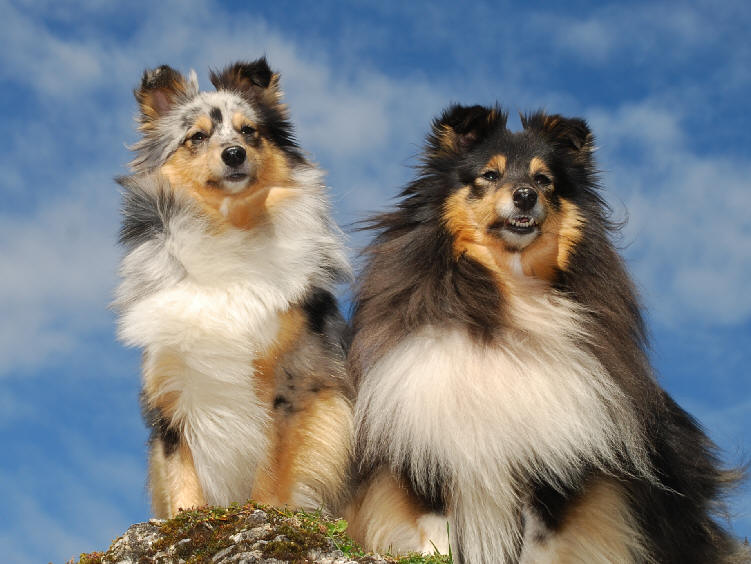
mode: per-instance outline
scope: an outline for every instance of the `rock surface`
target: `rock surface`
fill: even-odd
[[[258,563],[276,564],[290,562],[332,564],[389,564],[399,562],[393,558],[364,554],[344,533],[347,524],[341,520],[332,520],[316,514],[296,513],[251,503],[226,509],[204,508],[179,513],[175,518],[166,521],[153,519],[148,522],[132,525],[123,536],[116,539],[105,553],[82,554],[78,564],[176,564],[209,563],[213,564]],[[440,562],[430,559],[425,562]]]

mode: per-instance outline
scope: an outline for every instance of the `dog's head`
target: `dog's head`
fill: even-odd
[[[569,253],[581,237],[581,228],[585,220],[580,201],[594,186],[593,137],[586,123],[580,119],[549,115],[540,112],[522,117],[523,131],[513,133],[506,127],[507,115],[498,108],[452,106],[434,122],[425,159],[424,174],[439,178],[437,184],[449,190],[441,196],[443,222],[454,238],[456,253],[467,253],[494,269],[522,268],[525,274],[549,279],[555,270],[565,268]]]
[[[240,62],[210,75],[217,92],[200,92],[193,71],[187,78],[168,66],[145,71],[140,86],[134,93],[140,108],[139,125],[144,137],[133,147],[138,155],[131,164],[135,172],[158,170],[175,185],[186,186],[207,195],[212,193],[224,197],[243,193],[258,185],[283,182],[288,177],[290,164],[301,157],[293,138],[279,88],[279,75],[271,71],[265,58],[248,63]]]

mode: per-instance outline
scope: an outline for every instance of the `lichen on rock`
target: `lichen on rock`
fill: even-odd
[[[449,563],[449,557],[423,557],[415,555],[402,558],[367,554],[346,535],[346,521],[329,518],[317,513],[294,512],[250,502],[244,505],[235,505],[228,508],[207,507],[181,512],[170,520],[153,520],[132,525],[123,536],[117,538],[106,552],[82,554],[77,564],[218,564],[243,563],[262,564],[301,563],[334,564]]]

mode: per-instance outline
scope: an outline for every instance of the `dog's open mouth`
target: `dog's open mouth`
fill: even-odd
[[[540,227],[538,222],[534,217],[522,215],[518,215],[513,217],[500,220],[491,225],[490,229],[497,232],[508,231],[515,234],[522,235],[531,234]]]
[[[529,216],[516,216],[506,220],[504,226],[508,230],[518,234],[526,234],[531,233],[536,229],[538,225],[536,220]]]
[[[237,182],[246,180],[248,178],[248,174],[237,172],[239,173],[233,173],[226,176],[224,178],[225,181],[233,182]]]
[[[249,174],[241,172],[236,172],[219,177],[218,179],[216,179],[207,181],[207,185],[217,189],[223,190],[229,193],[238,193],[246,188],[250,177]]]

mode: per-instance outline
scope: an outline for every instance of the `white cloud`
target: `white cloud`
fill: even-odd
[[[4,24],[11,47],[4,52],[6,78],[32,89],[40,109],[36,121],[14,135],[14,146],[3,158],[9,191],[19,197],[32,193],[31,202],[40,202],[27,213],[0,213],[0,284],[5,322],[0,330],[0,374],[14,373],[74,355],[84,347],[87,335],[109,330],[110,316],[105,310],[112,291],[119,252],[114,244],[118,222],[117,192],[111,179],[126,158],[121,144],[136,137],[129,115],[136,108],[130,93],[144,68],[166,62],[185,71],[194,66],[200,73],[205,87],[208,66],[267,54],[273,67],[282,71],[282,80],[304,148],[320,160],[337,164],[336,176],[347,184],[336,187],[333,199],[346,210],[362,209],[363,202],[381,204],[381,193],[394,193],[396,186],[372,190],[380,181],[385,183],[395,175],[377,162],[403,162],[403,150],[393,139],[409,129],[411,134],[426,127],[432,107],[439,104],[442,97],[424,83],[412,80],[395,81],[375,71],[335,68],[330,61],[288,40],[250,15],[215,17],[211,4],[158,3],[130,39],[114,44],[106,34],[89,31],[80,38],[60,37],[36,15],[9,6]],[[55,173],[37,167],[41,160],[59,168]],[[30,184],[30,176],[42,185]]]
[[[2,306],[4,321],[0,329],[0,375],[21,368],[29,368],[50,362],[51,357],[69,355],[86,335],[98,330],[106,330],[109,319],[107,307],[115,280],[115,271],[118,252],[115,247],[117,216],[117,194],[108,177],[87,177],[77,179],[84,190],[76,190],[70,187],[58,196],[53,196],[29,215],[0,214],[0,292],[4,297]]]
[[[557,39],[562,46],[587,59],[598,61],[607,60],[615,46],[616,36],[606,23],[595,19],[580,21],[573,21],[557,27]]]
[[[100,77],[104,68],[96,50],[91,43],[75,39],[62,39],[49,32],[39,19],[31,17],[28,10],[17,9],[11,2],[2,2],[3,19],[2,28],[5,44],[2,54],[3,65],[0,74],[7,80],[17,81],[29,85],[36,93],[58,97],[70,95]]]
[[[548,29],[559,47],[587,62],[598,64],[606,63],[615,55],[626,54],[630,61],[636,63],[647,63],[655,54],[672,59],[684,59],[688,57],[687,51],[694,47],[703,46],[718,39],[717,28],[713,25],[721,14],[711,6],[698,4],[679,7],[663,1],[640,5],[624,4],[602,5],[589,12],[584,17],[567,15],[540,13],[531,19],[532,27],[542,27]]]
[[[650,309],[659,320],[673,324],[701,320],[709,324],[736,324],[751,317],[751,297],[746,288],[751,268],[751,219],[747,212],[751,202],[747,179],[751,177],[751,163],[746,160],[698,154],[689,148],[689,134],[681,124],[679,110],[659,107],[648,101],[641,104],[626,105],[615,111],[595,110],[590,115],[594,129],[599,135],[600,163],[606,170],[605,178],[610,194],[617,194],[625,203],[629,220],[624,233],[638,282],[646,289]]]

